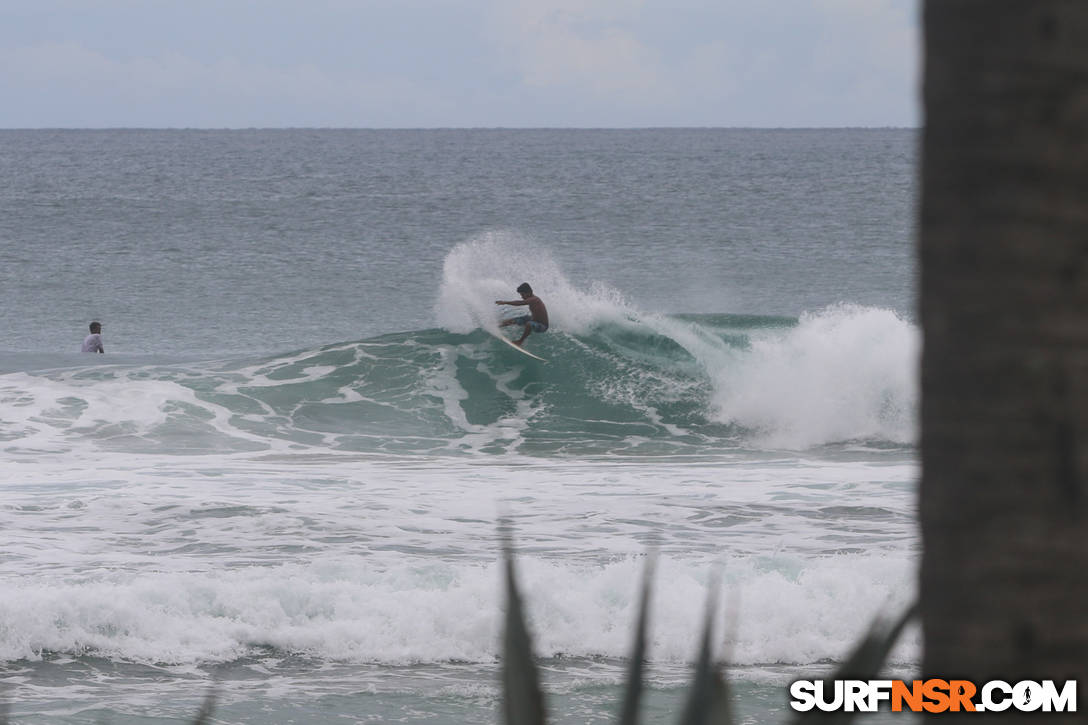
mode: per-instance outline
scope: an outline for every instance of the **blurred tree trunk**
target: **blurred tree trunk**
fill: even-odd
[[[921,320],[924,331],[920,511],[924,548],[920,582],[925,676],[989,679],[1079,679],[1080,720],[1088,709],[1088,402],[1088,3],[1084,0],[924,0],[925,57],[921,227]],[[1052,724],[1078,718],[1039,714]]]

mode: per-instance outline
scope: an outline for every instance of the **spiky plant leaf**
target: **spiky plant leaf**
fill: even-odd
[[[917,612],[917,604],[912,604],[896,619],[889,622],[881,617],[874,621],[865,637],[846,660],[838,668],[831,679],[876,679],[888,655],[905,627]]]
[[[217,699],[217,688],[213,685],[209,690],[203,702],[201,707],[191,725],[206,725],[211,722],[211,716],[214,711]]]
[[[537,670],[532,652],[531,639],[525,620],[521,599],[516,583],[512,545],[508,532],[503,537],[507,602],[503,642],[502,682],[504,721],[507,725],[543,725],[545,721],[545,707]]]
[[[868,632],[851,653],[830,676],[824,679],[824,691],[829,692],[835,680],[845,680],[850,679],[865,680],[878,679],[880,671],[888,655],[906,626],[917,613],[917,602],[907,608],[898,618],[890,622],[883,617],[879,617],[872,623]],[[818,720],[824,725],[845,725],[854,719],[856,712],[841,712],[827,713],[815,708],[810,711],[798,714],[794,721],[798,725]]]
[[[649,602],[654,565],[654,558],[651,554],[647,559],[643,575],[636,626],[635,638],[629,658],[624,698],[618,721],[619,725],[637,725],[639,721],[639,704],[643,688],[644,665],[646,650],[646,636]]]
[[[710,587],[700,653],[689,695],[678,725],[732,725],[732,716],[726,682],[723,678],[713,657],[712,649],[713,633],[713,619],[716,608],[716,598],[715,593],[717,586],[716,582]]]

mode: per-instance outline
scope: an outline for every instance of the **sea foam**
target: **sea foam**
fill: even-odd
[[[36,659],[49,654],[94,655],[150,664],[201,664],[231,661],[268,651],[339,661],[390,664],[493,661],[496,656],[502,609],[499,566],[401,556],[384,560],[343,556],[304,566],[295,564],[202,572],[89,573],[63,580],[42,577],[8,586],[0,596],[0,660]],[[805,561],[794,557],[724,560],[717,569],[724,575],[723,613],[735,624],[726,637],[729,660],[737,664],[783,663],[800,665],[842,657],[870,618],[899,608],[910,588],[911,562],[903,557],[843,555]],[[624,658],[629,651],[643,557],[591,565],[525,556],[519,560],[519,573],[539,656]],[[650,624],[651,658],[667,662],[690,661],[696,651],[712,567],[709,562],[664,557],[658,564]]]
[[[842,305],[803,315],[795,329],[752,334],[750,349],[736,353],[718,369],[709,370],[715,385],[711,415],[720,421],[736,424],[754,432],[754,439],[768,446],[798,449],[838,441],[877,440],[908,444],[916,440],[918,388],[917,371],[921,337],[916,327],[890,310],[850,305]]]

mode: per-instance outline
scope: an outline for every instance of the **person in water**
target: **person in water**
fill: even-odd
[[[90,334],[86,336],[82,344],[81,351],[85,353],[104,353],[104,348],[101,335],[101,323],[97,322],[91,322],[89,326]]]
[[[532,332],[542,333],[549,328],[547,309],[543,301],[538,297],[534,295],[531,286],[526,282],[518,286],[516,291],[520,294],[522,299],[509,301],[498,300],[494,304],[501,305],[528,306],[530,314],[502,321],[500,327],[519,325],[524,327],[524,331],[521,337],[513,343],[520,346]]]

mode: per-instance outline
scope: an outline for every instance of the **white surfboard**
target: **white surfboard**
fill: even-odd
[[[547,360],[532,353],[526,350],[501,334],[495,331],[488,330],[489,333],[510,347],[527,356],[542,362],[548,362]]]

